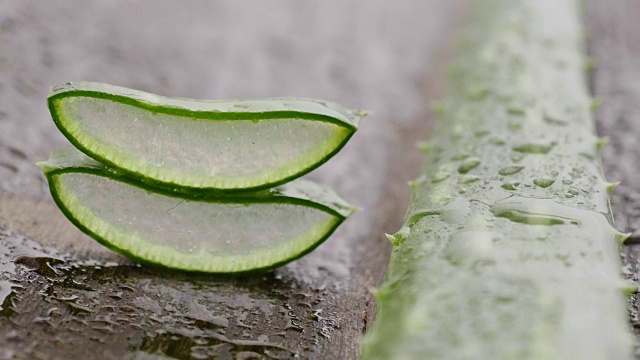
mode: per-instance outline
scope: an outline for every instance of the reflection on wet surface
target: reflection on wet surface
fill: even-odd
[[[287,298],[284,291],[304,287],[285,272],[240,278],[227,278],[185,273],[177,273],[136,265],[120,265],[116,263],[74,260],[71,256],[41,246],[32,240],[0,230],[0,349],[0,359],[16,357],[29,358],[50,358],[52,349],[66,348],[65,353],[80,356],[90,350],[85,345],[78,348],[76,339],[88,339],[97,343],[117,343],[123,346],[109,349],[111,357],[158,355],[174,358],[208,359],[215,355],[220,359],[285,359],[295,357],[306,357],[305,352],[315,351],[308,347],[332,336],[341,325],[325,302],[331,302],[330,287],[301,291]],[[284,340],[293,332],[305,340],[294,348]]]

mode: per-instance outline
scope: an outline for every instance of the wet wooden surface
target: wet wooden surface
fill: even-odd
[[[640,2],[633,0],[620,0],[614,2],[591,0],[587,2],[586,22],[589,30],[589,51],[595,62],[596,66],[592,75],[593,94],[603,101],[596,116],[600,134],[610,138],[609,145],[603,149],[603,158],[606,174],[609,180],[622,182],[612,195],[612,204],[617,226],[621,230],[632,234],[623,250],[623,259],[625,263],[625,275],[640,285],[640,181],[637,175],[640,168],[640,36]],[[629,306],[632,325],[637,337],[640,337],[640,296],[633,295]],[[640,350],[636,350],[636,357],[640,359]]]
[[[295,2],[205,1],[194,2],[122,1],[99,2],[65,1],[52,6],[44,2],[12,0],[0,5],[0,359],[21,358],[64,359],[105,358],[191,358],[252,359],[257,358],[354,359],[358,351],[358,339],[371,323],[375,308],[368,290],[382,280],[390,247],[382,233],[395,231],[405,211],[408,193],[405,183],[418,172],[419,155],[412,143],[426,137],[432,120],[427,110],[429,100],[443,94],[442,66],[455,31],[461,24],[465,1],[436,0]],[[199,98],[236,98],[292,95],[325,99],[373,111],[349,145],[325,166],[309,176],[330,185],[363,209],[314,253],[279,270],[259,276],[232,279],[172,273],[135,265],[101,247],[71,226],[53,204],[35,162],[45,159],[49,151],[67,144],[51,122],[45,104],[47,87],[72,80],[102,81],[168,95]],[[600,133],[612,139],[603,154],[608,179],[622,181],[612,200],[620,230],[633,232],[632,242],[624,248],[625,274],[637,282],[640,265],[640,182],[634,177],[640,161],[640,24],[640,3],[634,0],[588,0],[585,19],[590,33],[589,49],[598,66],[593,73],[593,91],[604,102],[597,115]],[[630,303],[632,325],[640,327],[636,296]]]
[[[0,3],[0,359],[179,358],[259,359],[263,358],[352,359],[357,357],[359,339],[371,323],[375,308],[368,289],[377,285],[384,275],[389,249],[384,232],[395,232],[407,207],[407,182],[417,174],[420,156],[412,144],[427,137],[431,120],[427,110],[429,99],[441,97],[444,58],[462,18],[463,1],[437,0],[296,2],[214,1],[114,1],[104,2],[66,1],[55,3],[16,0]],[[76,80],[100,81],[172,96],[200,98],[237,98],[291,96],[319,98],[373,111],[346,149],[310,177],[327,184],[363,208],[314,253],[274,272],[252,277],[231,278],[174,273],[136,265],[98,245],[69,224],[51,201],[45,182],[34,162],[46,159],[49,151],[68,144],[50,120],[45,102],[48,86]]]
[[[603,150],[603,159],[607,176],[612,181],[621,181],[620,185],[611,196],[618,228],[622,231],[632,232],[635,239],[640,235],[640,182],[636,177],[640,166],[640,148],[638,144],[640,135],[640,21],[640,2],[632,0],[619,0],[615,4],[605,1],[590,1],[586,18],[589,31],[589,51],[594,61],[595,67],[592,77],[592,85],[595,96],[603,101],[597,113],[598,128],[600,135],[609,137],[609,144]]]

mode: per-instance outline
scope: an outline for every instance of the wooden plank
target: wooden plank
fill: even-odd
[[[640,225],[640,183],[636,180],[637,170],[640,166],[640,146],[638,146],[638,137],[640,133],[640,32],[640,24],[637,20],[640,15],[640,2],[632,0],[620,0],[613,3],[603,0],[588,0],[586,17],[589,33],[589,51],[595,63],[592,79],[594,95],[603,101],[596,115],[600,134],[610,138],[609,145],[603,149],[603,159],[606,170],[607,177],[613,181],[621,181],[620,186],[612,193],[612,203],[617,226],[622,231],[634,233],[634,237],[639,235]]]
[[[640,246],[638,242],[640,234],[640,184],[637,180],[637,170],[640,166],[640,147],[637,142],[640,132],[640,25],[637,20],[640,16],[640,2],[633,0],[621,0],[614,2],[602,0],[588,0],[587,4],[586,21],[589,32],[589,51],[596,65],[592,75],[593,94],[602,100],[602,104],[596,116],[600,134],[610,138],[609,145],[602,150],[606,176],[613,181],[621,181],[620,186],[612,193],[612,206],[618,229],[633,234],[623,249],[624,273],[627,278],[640,284]],[[636,294],[631,297],[629,304],[630,318],[636,336],[640,341],[640,297]],[[640,347],[636,351],[636,358],[640,359]]]
[[[427,76],[443,72],[437,66],[439,50],[449,43],[464,1],[432,0],[408,0],[385,2],[334,0],[314,3],[223,1],[189,2],[189,8],[177,2],[130,2],[124,0],[92,3],[69,1],[52,6],[36,1],[3,2],[0,12],[0,210],[0,358],[83,359],[92,356],[108,359],[174,357],[237,359],[269,358],[350,359],[357,357],[358,340],[372,319],[374,304],[368,290],[382,280],[390,248],[382,233],[396,231],[406,207],[408,192],[405,182],[415,176],[421,156],[413,148],[413,141],[426,138],[429,124],[425,98],[440,94],[439,76],[432,77],[426,90],[420,87]],[[205,98],[261,97],[291,95],[326,99],[375,112],[341,154],[310,177],[328,184],[364,208],[313,254],[274,272],[252,277],[230,278],[174,273],[136,265],[102,248],[70,225],[53,205],[43,178],[33,162],[45,159],[49,151],[67,144],[49,118],[44,101],[48,86],[79,79],[106,82],[174,96]]]

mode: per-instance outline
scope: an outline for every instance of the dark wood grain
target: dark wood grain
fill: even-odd
[[[638,143],[640,135],[640,21],[640,2],[633,0],[620,0],[613,2],[602,0],[588,0],[587,5],[586,22],[589,33],[588,41],[589,51],[594,60],[596,66],[592,74],[592,84],[594,95],[603,101],[596,115],[599,133],[610,138],[609,145],[602,150],[606,176],[613,181],[621,181],[620,186],[612,193],[612,206],[618,229],[633,234],[623,249],[624,274],[629,279],[640,285],[640,195],[640,182],[637,175],[640,164],[640,147]],[[636,336],[640,341],[640,297],[636,294],[631,297],[629,304],[630,318]],[[636,358],[640,359],[640,347],[636,352]]]
[[[413,148],[413,141],[426,138],[430,121],[427,111],[428,97],[440,94],[441,49],[451,43],[453,29],[458,25],[463,0],[343,1],[315,2],[191,1],[187,3],[163,1],[60,2],[54,5],[33,1],[10,1],[0,4],[0,301],[0,358],[84,359],[89,358],[195,358],[246,359],[263,358],[354,359],[358,354],[358,340],[372,320],[375,309],[369,289],[377,285],[384,275],[389,248],[383,233],[396,231],[406,208],[408,193],[405,183],[417,173],[420,156]],[[321,98],[374,111],[351,142],[336,158],[310,176],[333,187],[363,209],[314,253],[277,271],[258,276],[229,278],[185,274],[138,266],[96,244],[68,223],[52,202],[44,180],[34,162],[46,159],[49,151],[68,144],[51,123],[45,104],[48,86],[75,80],[101,81],[172,96],[203,98],[227,98],[293,96]]]

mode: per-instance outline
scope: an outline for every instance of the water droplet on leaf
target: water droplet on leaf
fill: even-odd
[[[536,178],[538,179],[534,179],[534,184],[540,187],[545,188],[546,188],[552,185],[555,181],[554,179],[544,178]]]
[[[511,175],[515,174],[521,171],[524,167],[522,166],[508,166],[510,167],[506,167],[499,170],[499,174],[504,176]]]

